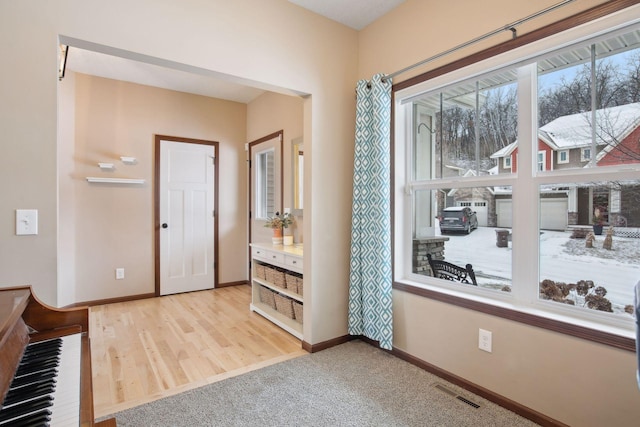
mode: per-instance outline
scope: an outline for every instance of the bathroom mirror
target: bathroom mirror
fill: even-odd
[[[292,155],[293,187],[292,191],[293,197],[293,206],[295,210],[303,210],[303,192],[304,184],[303,186],[304,168],[304,146],[302,138],[297,138],[292,141]]]

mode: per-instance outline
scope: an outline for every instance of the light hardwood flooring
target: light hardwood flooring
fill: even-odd
[[[90,324],[94,406],[96,418],[111,414],[135,406],[306,354],[299,340],[250,310],[250,286],[242,285],[207,291],[194,292],[141,300],[97,306],[90,308]]]

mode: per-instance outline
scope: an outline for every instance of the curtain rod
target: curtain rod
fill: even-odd
[[[552,11],[576,0],[565,0],[561,2],[539,11],[526,17],[513,22],[497,29],[468,41],[414,64],[392,73],[384,77],[383,81],[387,78],[391,78],[433,61],[442,57],[491,37],[504,31],[511,31],[514,39],[517,37],[516,26],[520,25],[528,21]]]

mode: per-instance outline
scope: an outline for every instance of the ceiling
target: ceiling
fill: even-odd
[[[186,70],[154,64],[150,61],[127,59],[121,56],[103,53],[89,48],[84,49],[71,44],[68,52],[66,69],[76,72],[111,79],[129,82],[244,103],[248,103],[265,92],[265,88],[259,88],[231,81],[201,70]],[[358,30],[363,28],[406,0],[288,0],[292,3]]]
[[[361,30],[371,23],[379,18],[405,1],[406,0],[289,0],[290,2],[321,15],[357,30]]]

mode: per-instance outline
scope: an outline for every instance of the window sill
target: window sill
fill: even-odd
[[[574,319],[534,309],[516,308],[499,301],[489,303],[481,301],[470,295],[462,297],[446,291],[436,290],[432,287],[408,283],[394,281],[393,289],[453,305],[506,319],[568,335],[632,352],[636,352],[634,332],[628,330],[594,323],[594,328],[582,326],[585,322],[581,321],[579,326]]]

